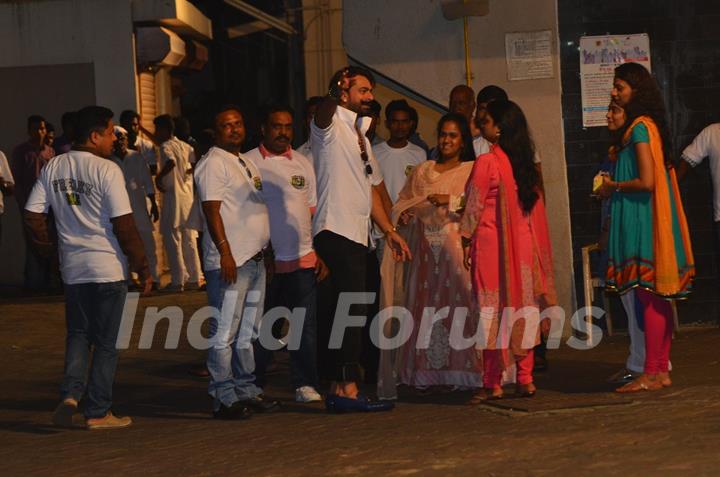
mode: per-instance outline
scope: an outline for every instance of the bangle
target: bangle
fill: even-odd
[[[615,192],[622,192],[621,189],[621,182],[616,182],[616,185]]]
[[[392,228],[384,232],[385,235],[389,235],[390,233],[397,232],[397,228],[393,226]]]
[[[221,246],[225,243],[227,243],[227,240],[225,239],[216,244],[216,248],[218,249],[219,252],[220,245]]]

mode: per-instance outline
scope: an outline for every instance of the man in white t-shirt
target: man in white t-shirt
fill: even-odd
[[[371,120],[366,115],[373,97],[374,78],[370,72],[360,67],[349,67],[335,73],[330,82],[330,93],[319,106],[312,124],[311,140],[317,180],[318,206],[313,220],[314,248],[331,272],[328,278],[339,295],[340,303],[348,298],[347,292],[366,292],[367,261],[371,218],[385,234],[388,246],[392,247],[393,255],[397,260],[410,259],[410,252],[405,242],[392,225],[385,209],[379,188],[383,182],[369,142],[365,134]],[[360,359],[362,348],[362,328],[351,326],[340,330],[343,338],[339,350],[334,350],[330,358],[334,370],[329,392],[326,398],[326,409],[338,412],[356,411],[363,412],[393,409],[391,402],[372,402],[358,395],[357,382],[361,380]],[[337,314],[332,324],[323,323],[318,326],[337,327],[347,318]],[[364,305],[355,305],[352,316],[366,315],[367,309]]]
[[[0,243],[2,240],[2,216],[4,213],[4,196],[13,194],[14,188],[14,179],[6,157],[4,153],[0,150]]]
[[[127,131],[120,126],[115,126],[115,140],[112,159],[118,164],[123,172],[126,187],[129,197],[136,225],[143,241],[145,253],[149,263],[150,270],[153,280],[153,289],[157,289],[159,280],[155,240],[153,235],[154,229],[154,222],[158,222],[159,216],[158,207],[155,198],[155,192],[151,174],[148,165],[138,152],[128,149],[127,138]],[[150,204],[150,212],[148,213],[148,200]]]
[[[191,146],[174,136],[174,124],[170,115],[162,115],[154,118],[156,140],[161,141],[159,171],[155,180],[158,190],[164,194],[160,219],[160,229],[169,264],[171,276],[171,284],[161,290],[168,292],[181,292],[186,288],[198,288],[201,271],[196,238],[196,231],[187,226],[194,198],[192,168],[195,161],[194,151]]]
[[[683,161],[680,161],[678,168],[678,179],[683,179],[690,167],[696,167],[707,157],[709,161],[709,165],[713,189],[713,213],[714,227],[716,238],[716,246],[720,246],[720,123],[713,123],[703,129],[685,149],[682,154]]]
[[[263,184],[260,173],[251,160],[240,153],[245,137],[243,116],[239,108],[230,105],[222,108],[215,117],[215,144],[197,165],[195,179],[204,219],[203,256],[209,305],[222,311],[219,317],[210,318],[210,348],[208,352],[207,365],[210,375],[209,394],[214,398],[213,414],[216,419],[241,419],[249,417],[251,412],[266,412],[276,410],[279,404],[262,396],[262,389],[255,384],[255,365],[252,341],[257,335],[257,324],[262,316],[266,282],[264,251],[270,239],[270,226],[267,209],[261,193]],[[233,310],[223,309],[229,304],[235,305]]]
[[[317,204],[315,174],[310,160],[291,148],[293,132],[293,114],[290,108],[280,106],[267,109],[261,128],[263,139],[259,147],[245,154],[259,169],[263,182],[262,194],[269,211],[271,241],[275,257],[274,272],[268,288],[268,304],[270,308],[285,307],[290,310],[305,309],[305,318],[299,342],[290,347],[291,380],[296,392],[296,402],[319,402],[321,398],[316,389],[318,385],[317,358],[317,291],[316,282],[324,279],[327,271],[322,261],[318,259],[312,247],[312,215]],[[260,383],[264,383],[264,371],[270,361],[272,352],[260,346],[256,346],[257,377]]]
[[[416,166],[426,161],[427,156],[425,151],[419,147],[409,142],[410,135],[416,126],[413,121],[414,109],[404,100],[395,100],[388,104],[385,111],[386,120],[385,124],[389,132],[390,138],[386,142],[373,146],[373,152],[379,165],[382,176],[392,204],[397,202],[399,194],[406,182],[407,178]],[[378,260],[382,260],[384,245],[383,234],[375,229],[373,237],[376,241],[376,249]]]
[[[124,110],[120,116],[120,126],[124,128],[128,133],[128,144],[130,149],[137,151],[146,162],[153,175],[157,173],[157,152],[156,147],[153,141],[142,136],[141,133],[152,136],[149,131],[143,129],[140,120],[140,115],[136,112],[132,110]]]
[[[112,110],[97,106],[89,106],[78,111],[76,143],[71,151],[53,158],[42,171],[25,205],[25,221],[33,244],[40,254],[47,256],[53,252],[55,244],[51,243],[47,215],[52,208],[57,232],[62,276],[65,287],[67,336],[64,376],[61,392],[62,401],[56,409],[53,420],[57,425],[72,426],[72,418],[81,399],[85,401],[84,412],[87,428],[92,429],[127,427],[133,421],[128,417],[115,417],[111,411],[112,389],[118,356],[116,344],[127,292],[128,269],[139,274],[145,294],[149,293],[152,282],[141,240],[136,228],[122,173],[119,167],[110,160],[114,140]],[[92,348],[92,362],[88,371],[89,352]]]

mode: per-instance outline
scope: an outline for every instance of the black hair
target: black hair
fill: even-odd
[[[154,118],[153,123],[156,128],[160,128],[164,129],[168,131],[172,134],[174,133],[175,127],[172,117],[168,114],[164,114],[158,116]]]
[[[484,87],[479,91],[477,95],[476,102],[478,105],[482,103],[488,103],[495,100],[509,100],[508,96],[505,90],[498,86],[494,85],[489,85]]]
[[[382,110],[382,106],[378,101],[374,100],[372,100],[369,104],[370,114],[371,116],[375,116],[379,117]]]
[[[290,106],[282,104],[271,104],[264,107],[262,111],[262,123],[266,125],[272,114],[280,112],[285,112],[289,114],[294,121],[294,110]]]
[[[665,106],[661,92],[657,83],[646,68],[638,63],[629,62],[620,65],[614,69],[615,78],[620,79],[628,83],[633,91],[630,102],[624,107],[627,118],[626,122],[619,134],[620,141],[634,120],[641,116],[649,116],[658,128],[661,138],[665,164],[671,164],[672,141]],[[617,143],[618,149],[622,148],[623,144]]]
[[[450,112],[441,117],[437,126],[437,133],[438,139],[443,126],[446,122],[455,122],[458,126],[460,130],[463,144],[463,148],[460,154],[460,160],[463,162],[471,162],[476,159],[474,151],[472,134],[470,130],[466,117],[458,113]]]
[[[114,114],[110,109],[100,106],[88,106],[81,109],[77,112],[76,133],[75,140],[77,144],[82,144],[88,141],[93,132],[99,133],[105,130],[108,126]]]
[[[191,133],[191,127],[190,122],[187,118],[182,116],[174,117],[173,121],[175,133],[178,138],[184,141],[188,140],[192,134]]]
[[[376,83],[373,75],[368,69],[358,66],[348,66],[348,67],[338,70],[332,77],[329,83],[329,89],[331,90],[335,88],[337,84],[341,79],[346,72],[349,79],[354,78],[358,76],[362,76],[366,78],[370,83],[374,87]]]
[[[388,104],[385,109],[385,120],[390,121],[392,114],[397,111],[403,111],[407,113],[410,117],[410,119],[417,123],[417,111],[409,105],[407,101],[403,99],[398,100],[394,100],[389,103]]]
[[[231,103],[227,103],[220,106],[215,112],[212,117],[211,123],[213,131],[215,131],[217,127],[217,118],[223,113],[229,111],[234,111],[238,113],[242,117],[244,122],[245,117],[240,107],[235,104]]]
[[[53,124],[49,122],[46,122],[46,132],[55,132],[55,128]]]
[[[39,115],[30,115],[27,119],[27,127],[29,131],[34,125],[38,125],[42,122],[46,122],[45,118]]]
[[[69,129],[74,129],[77,118],[77,111],[69,111],[64,113],[61,117],[61,125],[65,133]]]
[[[309,98],[308,98],[305,105],[305,111],[307,115],[307,113],[311,107],[319,105],[323,100],[324,98],[321,96],[313,96]]]
[[[514,102],[507,100],[496,100],[489,103],[486,110],[500,131],[498,143],[501,148],[508,156],[511,164],[515,181],[517,185],[517,193],[524,213],[530,213],[539,198],[540,177],[534,161],[535,157],[535,147],[530,134],[526,118],[520,107]]]
[[[122,111],[119,118],[120,124],[126,124],[132,122],[133,119],[138,118],[139,121],[140,116],[136,111],[130,110],[125,110],[123,111]]]

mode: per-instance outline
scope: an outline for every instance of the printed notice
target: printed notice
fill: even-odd
[[[552,31],[545,31],[506,33],[505,38],[507,70],[509,80],[523,80],[553,78],[552,39]]]
[[[579,47],[583,127],[607,126],[606,114],[610,98],[615,66],[627,62],[636,62],[641,64],[651,71],[649,40],[648,34],[633,34],[629,35],[592,36],[581,37]]]

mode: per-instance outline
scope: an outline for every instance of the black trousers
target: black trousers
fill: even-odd
[[[346,327],[340,349],[329,349],[329,339],[336,320],[335,306],[331,313],[327,303],[337,303],[342,293],[349,292],[366,292],[367,259],[368,247],[326,230],[317,234],[314,239],[314,247],[316,252],[329,268],[330,274],[324,281],[320,295],[324,302],[318,314],[318,346],[322,348],[318,354],[320,371],[328,380],[344,382],[362,382],[362,372],[360,364],[363,345],[363,327]],[[353,316],[367,316],[367,304],[354,304],[348,313]]]

